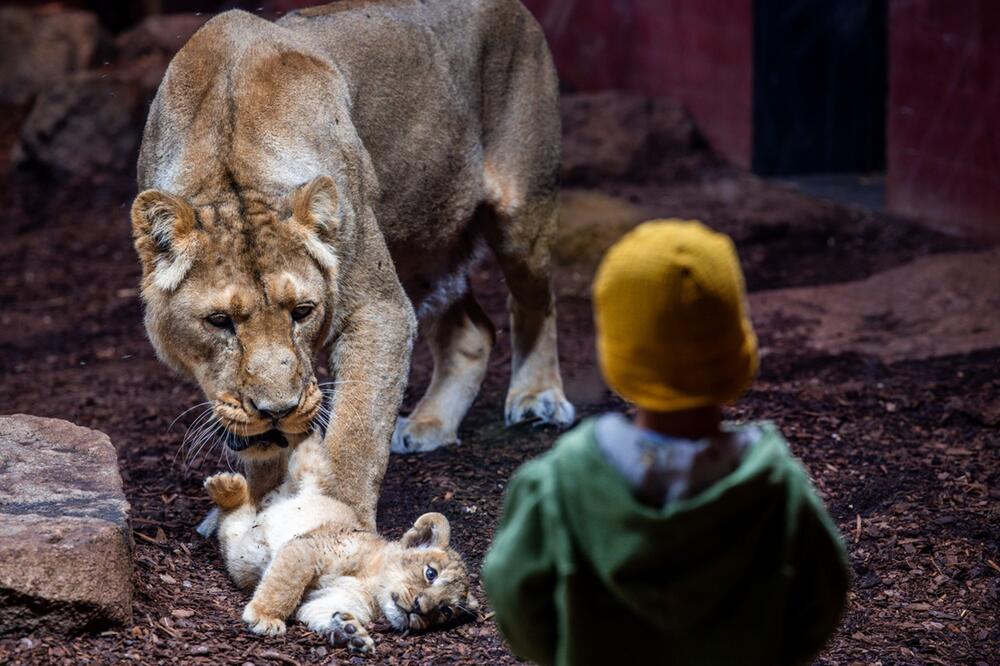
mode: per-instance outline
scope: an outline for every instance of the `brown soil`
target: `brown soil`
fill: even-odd
[[[198,391],[157,362],[143,332],[137,295],[138,267],[130,246],[127,212],[131,194],[129,182],[107,182],[96,189],[58,187],[38,180],[6,180],[0,245],[0,412],[60,417],[108,432],[118,449],[136,534],[135,615],[133,626],[67,640],[42,635],[0,638],[0,663],[222,663],[287,664],[361,662],[294,625],[283,639],[264,639],[247,633],[238,619],[245,597],[228,582],[213,544],[199,538],[192,528],[210,506],[200,486],[203,476],[225,464],[213,450],[186,466],[178,446],[190,417],[169,428],[174,417],[201,400]],[[1000,586],[1000,437],[994,400],[1000,393],[1000,348],[959,356],[887,364],[856,354],[827,355],[806,351],[789,332],[796,322],[762,322],[762,345],[769,348],[758,383],[731,416],[775,419],[814,477],[849,545],[855,580],[842,627],[816,663],[949,664],[999,664],[998,593]],[[852,281],[923,255],[965,248],[965,244],[901,221],[816,202],[705,160],[643,181],[600,183],[598,188],[659,216],[699,217],[733,234],[740,245],[751,289]],[[501,407],[509,359],[502,279],[491,262],[475,273],[476,292],[501,331],[489,378],[464,427],[462,445],[426,455],[392,459],[384,485],[378,523],[389,536],[398,536],[420,512],[437,509],[451,518],[455,543],[477,571],[497,521],[505,482],[519,463],[549,447],[558,434],[550,430],[502,428]],[[514,663],[486,609],[478,621],[417,636],[378,635],[375,663]],[[562,362],[571,394],[586,414],[622,407],[609,396],[594,373],[587,276],[564,266],[559,275]],[[409,402],[427,382],[429,354],[417,353]]]

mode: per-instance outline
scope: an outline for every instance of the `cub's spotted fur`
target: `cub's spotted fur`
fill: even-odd
[[[424,513],[399,541],[388,541],[362,526],[352,509],[325,494],[321,486],[327,472],[320,435],[311,435],[290,453],[287,479],[255,506],[246,480],[241,474],[217,474],[205,480],[207,491],[220,510],[218,536],[227,568],[234,581],[245,590],[255,587],[253,597],[243,612],[243,620],[258,634],[279,635],[285,632],[285,619],[298,609],[296,617],[314,631],[328,636],[335,645],[344,645],[356,652],[370,652],[374,644],[365,627],[382,616],[397,630],[424,629],[475,609],[478,605],[469,592],[469,580],[464,560],[449,546],[450,528],[447,519],[439,513]]]

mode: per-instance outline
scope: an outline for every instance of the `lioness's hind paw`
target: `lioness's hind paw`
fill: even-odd
[[[553,388],[537,393],[524,393],[511,391],[506,400],[505,419],[507,426],[528,421],[536,421],[543,424],[550,424],[562,427],[566,427],[572,424],[575,418],[575,408],[565,397],[560,389]]]
[[[349,613],[336,612],[331,619],[331,628],[328,633],[329,639],[335,647],[346,647],[352,652],[363,654],[368,654],[374,652],[374,642],[364,627]]]
[[[246,478],[242,474],[226,473],[219,473],[209,477],[204,481],[204,485],[211,499],[222,509],[229,510],[237,508],[250,500],[249,491]]]

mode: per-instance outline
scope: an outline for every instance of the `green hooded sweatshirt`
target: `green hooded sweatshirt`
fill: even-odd
[[[501,630],[515,653],[543,665],[608,664],[619,658],[640,664],[798,664],[816,653],[836,628],[845,600],[848,579],[846,555],[840,536],[803,470],[772,423],[760,423],[761,437],[750,446],[737,469],[695,496],[657,509],[638,502],[624,479],[606,462],[594,436],[594,421],[590,420],[563,436],[552,450],[521,467],[510,482],[500,524],[481,576]]]

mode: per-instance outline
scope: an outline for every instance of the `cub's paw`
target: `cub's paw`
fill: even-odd
[[[506,398],[505,421],[508,426],[527,421],[533,421],[543,424],[550,424],[562,427],[566,427],[572,424],[575,418],[575,408],[565,397],[562,390],[558,388],[551,388],[537,392],[530,392],[511,390]]]
[[[225,510],[232,510],[250,501],[249,491],[246,478],[242,474],[226,473],[219,473],[209,477],[204,481],[204,485],[211,499],[221,508]]]
[[[257,610],[252,601],[245,608],[242,618],[252,632],[260,635],[273,636],[278,636],[283,635],[286,631],[286,627],[285,623],[281,618],[270,616]]]
[[[453,432],[446,432],[439,418],[421,419],[412,419],[404,417],[398,417],[390,448],[391,452],[399,454],[407,454],[431,451],[441,447],[458,443],[458,436]]]
[[[337,647],[347,647],[352,653],[367,654],[374,652],[374,642],[363,625],[359,622],[349,613],[336,612],[332,615],[328,637],[332,644]]]

